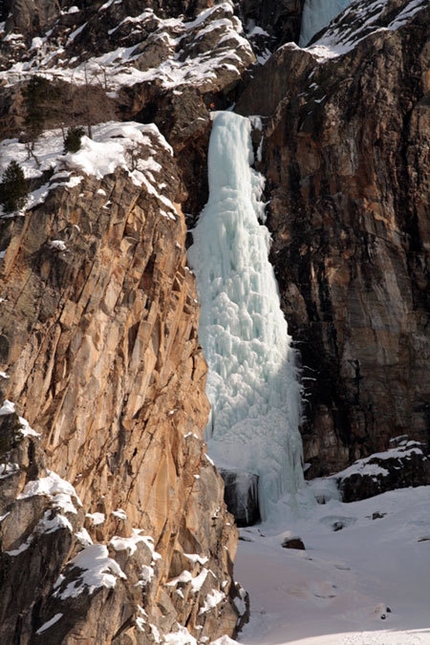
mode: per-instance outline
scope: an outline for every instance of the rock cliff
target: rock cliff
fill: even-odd
[[[43,642],[73,643],[82,636],[89,642],[142,643],[157,642],[157,635],[185,628],[200,639],[234,631],[240,614],[233,601],[244,604],[231,577],[237,533],[224,505],[222,481],[205,455],[202,434],[209,408],[204,391],[206,368],[197,339],[198,306],[193,277],[185,263],[185,220],[179,205],[174,206],[180,181],[171,149],[150,125],[138,155],[152,162],[152,172],[170,180],[161,195],[148,184],[136,185],[125,168],[100,178],[90,176],[71,182],[70,168],[51,180],[47,197],[23,217],[2,219],[2,239],[9,241],[2,262],[1,341],[4,396],[26,420],[21,433],[19,418],[5,405],[2,410],[1,492],[2,602],[1,634],[3,642]]]
[[[306,51],[289,44],[277,50],[262,69],[257,71],[236,107],[239,112],[261,114],[264,118],[261,170],[267,178],[268,224],[274,237],[271,256],[277,272],[285,315],[302,356],[307,418],[303,430],[305,460],[311,464],[310,476],[332,473],[358,458],[387,448],[390,437],[406,434],[428,445],[430,386],[428,366],[429,348],[429,248],[429,159],[430,129],[428,58],[428,7],[424,3],[404,19],[406,3],[397,1],[389,2],[363,22],[366,3],[357,3]]]

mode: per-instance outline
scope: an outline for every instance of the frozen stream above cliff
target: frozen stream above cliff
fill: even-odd
[[[280,498],[287,493],[286,505],[296,504],[295,493],[303,486],[301,437],[298,429],[300,417],[300,390],[291,342],[280,306],[277,283],[268,257],[270,238],[267,228],[258,221],[264,218],[264,207],[260,199],[264,180],[251,166],[253,159],[250,120],[230,112],[220,112],[215,115],[209,150],[209,200],[193,233],[194,243],[189,252],[189,259],[196,275],[201,307],[199,334],[209,369],[207,391],[212,409],[206,435],[210,455],[218,466],[237,471],[243,470],[259,475],[260,511],[264,519],[279,510]]]

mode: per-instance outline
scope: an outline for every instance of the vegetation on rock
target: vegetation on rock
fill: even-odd
[[[10,162],[2,176],[2,181],[0,185],[0,203],[3,207],[3,211],[7,214],[17,211],[23,208],[26,202],[28,193],[28,189],[23,170],[17,162],[14,160]]]
[[[81,141],[82,137],[85,133],[84,129],[80,127],[73,126],[68,129],[67,134],[65,138],[64,145],[64,154],[69,152],[74,153],[79,151],[81,147]]]

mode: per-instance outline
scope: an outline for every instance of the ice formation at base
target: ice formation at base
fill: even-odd
[[[301,29],[299,45],[305,48],[313,36],[326,26],[351,3],[351,0],[306,0],[303,9]]]
[[[277,283],[268,256],[270,237],[267,228],[259,223],[264,214],[264,207],[260,199],[264,181],[261,175],[251,168],[253,161],[250,120],[230,112],[220,112],[215,115],[209,149],[209,200],[193,233],[194,243],[189,252],[189,259],[196,275],[201,307],[199,334],[209,368],[207,392],[212,408],[206,435],[210,455],[219,467],[252,472],[259,476],[260,509],[263,519],[267,519],[282,494],[295,492],[303,485],[301,436],[299,432],[300,410],[300,389],[291,341],[280,305]]]

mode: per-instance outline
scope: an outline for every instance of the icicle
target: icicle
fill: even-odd
[[[259,475],[259,495],[262,518],[266,518],[273,506],[284,493],[293,493],[303,485],[301,440],[298,427],[300,419],[300,392],[291,341],[280,306],[278,289],[272,266],[268,260],[270,236],[266,227],[258,223],[264,209],[260,199],[264,182],[262,176],[252,169],[253,158],[249,120],[231,112],[220,112],[215,116],[209,150],[209,172],[210,198],[193,233],[194,243],[189,252],[189,259],[196,275],[201,305],[199,335],[209,367],[207,391],[212,407],[211,426],[206,435],[210,455],[220,467],[243,470]]]

